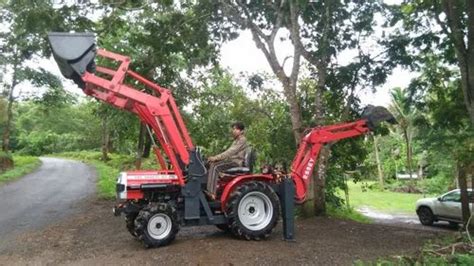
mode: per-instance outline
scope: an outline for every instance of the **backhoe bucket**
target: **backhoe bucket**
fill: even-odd
[[[382,122],[387,122],[391,124],[397,124],[397,122],[395,118],[385,107],[379,106],[368,105],[364,110],[362,114],[362,118],[367,120],[367,125],[369,129],[373,130]]]
[[[85,85],[81,77],[86,71],[91,72],[95,72],[95,66],[94,59],[96,54],[95,47],[95,35],[92,33],[73,33],[51,32],[47,34],[52,49],[53,55],[63,76],[74,81],[80,87],[84,89]]]

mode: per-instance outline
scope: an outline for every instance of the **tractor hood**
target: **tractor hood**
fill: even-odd
[[[69,79],[71,79],[82,88],[84,88],[84,83],[81,78],[85,71],[94,72],[95,68],[94,58],[96,54],[95,47],[95,35],[92,33],[73,33],[51,32],[47,34],[52,49],[53,55],[63,76]]]

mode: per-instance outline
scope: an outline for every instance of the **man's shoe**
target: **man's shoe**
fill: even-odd
[[[214,201],[215,199],[216,201],[216,195],[206,190],[203,191],[206,196],[210,199]]]

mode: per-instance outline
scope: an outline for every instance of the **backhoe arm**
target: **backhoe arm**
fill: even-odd
[[[304,202],[314,168],[317,162],[320,151],[323,145],[344,139],[351,138],[366,134],[375,128],[381,122],[388,122],[394,124],[396,121],[392,114],[386,108],[378,106],[377,107],[369,105],[364,111],[362,115],[362,119],[354,122],[347,123],[313,128],[309,133],[305,135],[301,141],[291,168],[291,176],[295,184],[296,193],[295,198],[298,203]]]

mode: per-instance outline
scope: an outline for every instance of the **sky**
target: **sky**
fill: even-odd
[[[236,39],[223,45],[221,49],[221,64],[237,77],[242,72],[246,72],[250,73],[261,72],[273,73],[263,53],[256,46],[252,38],[251,31],[247,31],[241,32],[240,36]],[[390,92],[393,88],[398,87],[405,88],[417,74],[397,67],[389,77],[384,85],[377,87],[375,92],[373,93],[371,88],[361,90],[357,93],[361,100],[362,105],[369,105],[367,104],[389,106],[391,99]],[[289,41],[281,42],[279,37],[285,37],[286,33],[280,30],[275,42],[277,57],[281,63],[286,56],[291,56],[293,52],[293,47]],[[344,65],[355,59],[357,54],[352,51],[347,51],[337,56],[338,63]],[[289,73],[291,65],[291,59],[285,63],[285,72]]]

